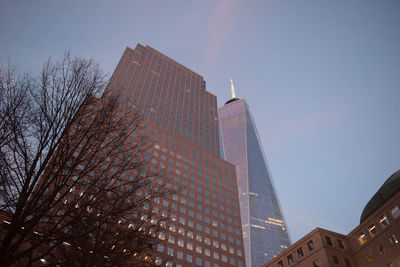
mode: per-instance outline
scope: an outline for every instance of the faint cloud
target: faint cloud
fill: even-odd
[[[234,11],[237,5],[237,0],[218,0],[215,5],[213,14],[211,16],[208,24],[207,37],[205,47],[204,58],[206,66],[213,61],[217,57],[227,38],[232,31],[233,25],[235,20]]]

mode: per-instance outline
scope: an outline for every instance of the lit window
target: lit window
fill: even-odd
[[[187,242],[187,249],[192,250],[193,250],[193,244],[191,242]]]
[[[393,207],[392,206],[391,212],[394,219],[398,218],[400,215],[400,210],[398,206],[397,205]]]
[[[389,221],[386,215],[383,215],[379,220],[382,227],[383,228],[388,225],[389,225]]]
[[[184,247],[184,241],[182,239],[178,239],[178,242],[177,242],[180,247]]]
[[[172,225],[169,226],[169,230],[173,232],[177,231],[176,230],[175,225],[170,224]]]
[[[394,235],[396,234],[392,234],[392,236],[390,236],[389,240],[392,245],[398,244],[399,242],[396,236]]]
[[[213,240],[215,241],[213,241],[213,246],[216,248],[220,247],[219,246],[218,241]]]
[[[183,228],[179,228],[178,233],[182,235],[184,235],[184,229]]]
[[[201,254],[202,252],[202,247],[200,246],[196,246],[196,252]]]
[[[218,260],[219,259],[219,255],[217,251],[216,253],[214,250],[213,254],[213,258]]]
[[[174,244],[174,236],[169,236],[168,241],[169,243]]]
[[[202,236],[198,234],[196,236],[196,240],[200,242],[202,242]]]
[[[187,237],[191,238],[192,240],[193,238],[193,232],[189,231],[187,233]]]
[[[369,253],[365,254],[365,256],[368,262],[372,262],[373,260],[372,253],[371,252],[367,252]]]
[[[206,256],[210,256],[210,250],[209,249],[205,249],[204,252]]]
[[[227,246],[225,244],[221,243],[221,248],[224,252],[225,251],[227,250]]]
[[[377,231],[375,225],[373,225],[373,224],[369,226],[368,229],[370,236],[373,237],[376,233]]]
[[[165,234],[163,232],[159,232],[159,234],[158,238],[161,240],[165,240]]]
[[[362,245],[367,242],[367,238],[365,234],[363,233],[362,233],[358,235],[358,240],[360,245]]]
[[[165,229],[166,227],[166,222],[164,221],[160,221],[160,227]]]
[[[377,248],[379,252],[381,255],[386,251],[385,247],[381,244],[379,244]]]
[[[221,258],[222,256],[222,261],[225,262],[227,262],[227,256],[222,254]]]
[[[204,239],[204,243],[208,245],[212,244],[211,243],[210,239],[205,237]]]
[[[160,257],[156,257],[155,262],[156,265],[161,265],[162,263],[162,259]]]

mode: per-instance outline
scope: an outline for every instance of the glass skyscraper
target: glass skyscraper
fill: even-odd
[[[270,173],[253,119],[248,106],[244,99],[239,99],[235,97],[233,92],[233,98],[225,103],[219,110],[221,140],[224,159],[236,165],[240,207],[244,246],[246,262],[246,266],[251,267],[259,267],[271,259],[290,245],[289,237],[277,196],[275,191]]]

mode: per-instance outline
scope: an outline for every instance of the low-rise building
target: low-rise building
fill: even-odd
[[[344,235],[323,229],[317,228],[308,234],[270,261],[263,265],[265,267],[286,267],[290,266],[303,267],[339,267],[343,266],[348,267],[400,267],[400,245],[399,241],[400,235],[400,170],[390,176],[368,203],[362,213],[359,225],[347,235]]]

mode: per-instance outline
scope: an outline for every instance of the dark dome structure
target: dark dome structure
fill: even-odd
[[[360,222],[361,223],[376,210],[381,206],[390,198],[396,193],[400,190],[400,170],[398,170],[398,171],[391,175],[380,188],[370,200],[365,207],[361,215]]]

